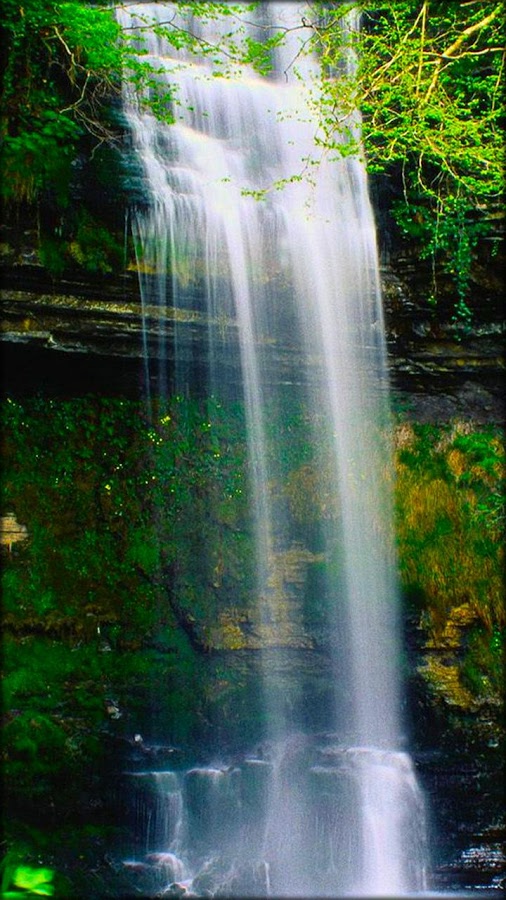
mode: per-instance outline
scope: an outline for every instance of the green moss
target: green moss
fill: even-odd
[[[66,247],[63,241],[58,237],[51,235],[45,235],[41,237],[39,251],[40,263],[54,276],[61,276],[69,263],[66,257]]]
[[[130,703],[130,714],[140,718],[154,679],[173,687],[169,703],[165,691],[161,703],[188,710],[177,718],[177,730],[190,734],[196,713],[186,691],[198,666],[190,637],[202,642],[206,624],[216,621],[217,609],[247,605],[254,581],[244,467],[245,453],[242,410],[175,398],[168,406],[155,407],[152,421],[137,402],[89,397],[61,400],[34,398],[21,402],[8,399],[3,406],[3,501],[27,527],[27,540],[5,553],[2,580],[6,637],[6,708],[42,712],[71,721],[82,720],[85,732],[108,722],[103,703],[109,695]],[[202,559],[202,545],[209,549]]]
[[[504,654],[506,647],[506,629],[495,627],[491,634],[478,628],[474,629],[469,636],[466,643],[466,651],[462,668],[463,682],[476,697],[483,698],[497,697],[502,695],[504,684]]]
[[[503,589],[503,551],[502,528],[504,496],[504,448],[497,428],[474,429],[467,423],[455,423],[446,427],[400,425],[397,436],[397,529],[401,577],[404,589],[411,595],[423,596],[434,628],[441,632],[453,608],[469,600],[487,630],[504,624]]]
[[[86,271],[106,273],[113,271],[121,266],[124,251],[123,246],[114,235],[87,212],[82,211],[76,233],[73,239],[68,243],[67,252],[70,258]]]
[[[444,663],[429,662],[425,676],[458,705],[465,706],[487,696],[496,699],[501,696],[502,657],[498,650],[505,623],[503,570],[504,562],[504,447],[500,430],[490,427],[477,428],[466,422],[457,422],[441,427],[403,424],[396,429],[396,510],[400,576],[406,600],[416,611],[434,649],[444,651],[455,623],[462,625],[454,643],[451,658]],[[459,616],[459,610],[467,610],[470,618],[463,626]]]

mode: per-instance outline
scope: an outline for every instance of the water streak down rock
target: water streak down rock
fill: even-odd
[[[333,510],[321,527],[319,539],[326,562],[320,601],[331,638],[333,694],[325,714],[329,737],[317,741],[317,753],[327,749],[327,765],[319,765],[305,748],[314,742],[294,716],[287,696],[275,681],[266,655],[259,690],[262,694],[272,769],[266,807],[256,823],[258,863],[266,873],[264,891],[274,896],[400,896],[425,887],[424,806],[409,756],[401,750],[403,735],[398,664],[400,646],[391,495],[388,389],[383,321],[374,226],[364,168],[342,140],[343,153],[327,153],[318,143],[319,64],[307,50],[305,22],[311,15],[303,3],[266,3],[243,17],[246,34],[257,40],[279,28],[287,29],[285,42],[273,52],[273,75],[264,78],[242,66],[218,78],[208,57],[173,50],[156,26],[166,21],[201,37],[206,46],[219,45],[230,22],[202,22],[166,3],[129,4],[117,10],[122,24],[140,32],[163,89],[177,87],[173,125],[164,125],[147,112],[130,86],[125,88],[125,107],[134,148],[143,165],[146,202],[133,216],[146,327],[151,327],[154,307],[161,322],[167,306],[187,310],[197,287],[206,300],[208,322],[223,322],[223,329],[209,329],[206,390],[226,402],[237,396],[237,387],[227,390],[227,324],[232,320],[239,354],[249,456],[252,527],[255,536],[257,613],[260,624],[273,630],[279,596],[271,562],[295,542],[289,522],[270,486],[282,479],[283,463],[278,435],[288,403],[304,411],[312,460],[329,467]],[[220,858],[224,861],[212,889],[227,894],[232,857],[241,861],[240,819],[230,781],[218,770],[188,773],[200,820],[214,822],[219,797],[219,826],[203,832],[198,851],[192,855],[190,837],[177,848],[191,863],[190,879]],[[145,338],[146,362],[153,406],[170,385],[165,359],[175,355],[175,388],[183,393],[196,387],[190,345],[178,356],[178,317],[172,314],[173,329],[159,328],[155,380]],[[297,382],[283,379],[269,350],[280,338],[301,348],[305,362]],[[357,23],[350,18],[343,27],[349,45]],[[352,51],[343,54],[342,67],[345,72],[355,65]],[[360,124],[357,114],[345,123],[356,138]],[[248,893],[240,879],[233,884],[236,895]],[[226,807],[231,815],[228,825],[222,819]]]

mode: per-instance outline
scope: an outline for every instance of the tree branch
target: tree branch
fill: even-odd
[[[427,103],[436,86],[442,66],[443,60],[448,60],[453,61],[457,58],[455,54],[468,38],[477,32],[486,27],[499,15],[503,8],[502,2],[487,16],[479,22],[467,27],[451,45],[447,50],[442,53],[436,65],[434,73],[423,102]]]

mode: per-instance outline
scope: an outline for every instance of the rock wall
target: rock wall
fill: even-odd
[[[478,422],[502,421],[504,377],[503,328],[498,304],[485,306],[471,326],[461,326],[452,321],[452,309],[432,310],[411,292],[411,286],[402,267],[393,264],[383,265],[381,271],[394,405],[415,421],[446,421],[454,417],[470,418]],[[9,365],[3,376],[9,381],[16,378],[16,348],[30,349],[63,354],[68,362],[71,354],[80,354],[82,367],[86,358],[92,369],[97,358],[110,361],[119,370],[123,359],[125,372],[133,372],[133,361],[140,362],[144,352],[138,281],[135,271],[95,275],[74,271],[56,280],[42,266],[7,259],[4,252],[4,263],[0,272],[2,309],[0,325],[2,343],[8,354]],[[224,327],[228,337],[236,331],[234,321],[210,323],[196,298],[194,306],[184,311],[170,310],[162,326],[169,346],[177,323],[180,352],[189,356],[193,367],[205,367],[209,328],[215,331],[215,345],[221,345]],[[160,324],[158,310],[152,309],[146,339],[151,353],[156,354]],[[271,352],[286,356],[286,371],[291,367],[290,351],[274,345]],[[237,359],[230,369],[232,379],[237,378]]]

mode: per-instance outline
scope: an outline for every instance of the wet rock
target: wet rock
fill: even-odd
[[[163,872],[164,881],[171,881],[172,884],[176,883],[180,883],[184,873],[184,867],[182,862],[175,854],[168,852],[160,852],[156,853],[151,853],[146,856],[146,861],[149,865],[157,867]]]
[[[502,379],[497,377],[494,384],[481,385],[477,372],[475,381],[467,380],[460,385],[448,377],[433,377],[431,386],[423,379],[410,386],[409,381],[399,376],[395,360],[392,364],[395,379],[394,394],[405,415],[409,420],[422,423],[444,423],[456,418],[471,420],[477,424],[498,423],[504,421],[504,411]],[[435,380],[440,382],[438,389],[436,389]]]
[[[129,887],[129,896],[131,891],[139,896],[156,896],[156,892],[159,891],[161,882],[159,871],[147,862],[139,860],[134,859],[130,860],[124,860],[121,865],[123,873],[127,880]]]
[[[164,897],[179,898],[191,896],[188,891],[188,888],[183,884],[178,882],[174,882],[167,887],[162,893],[161,896]]]
[[[454,890],[460,888],[468,889],[479,888],[499,889],[506,878],[506,859],[503,844],[492,844],[483,843],[469,847],[462,851],[451,863],[439,867],[436,873],[436,878],[439,886]]]
[[[149,870],[149,866],[145,862],[134,860],[125,860],[122,865],[125,870],[130,874],[147,874]]]

